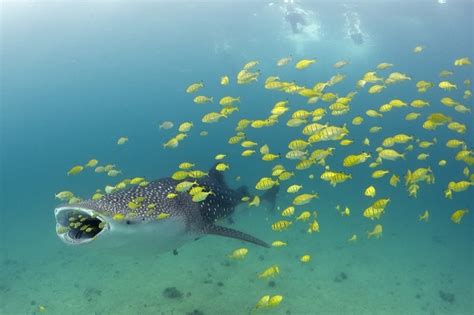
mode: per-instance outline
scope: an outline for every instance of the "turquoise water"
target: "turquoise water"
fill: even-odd
[[[459,150],[445,147],[448,139],[460,139],[472,150],[473,113],[460,113],[440,103],[440,98],[448,96],[470,108],[473,98],[463,99],[465,79],[474,80],[472,66],[453,67],[454,59],[473,56],[472,1],[448,1],[442,5],[435,1],[342,3],[303,1],[292,7],[308,19],[300,34],[293,34],[284,17],[290,8],[279,2],[245,1],[238,3],[224,1],[136,2],[2,2],[1,24],[0,185],[1,250],[0,313],[5,314],[365,314],[473,314],[473,215],[467,212],[459,225],[449,219],[456,209],[472,209],[471,187],[447,200],[443,193],[450,181],[470,180],[462,173],[467,163],[453,159]],[[281,184],[276,210],[238,206],[233,217],[234,223],[219,222],[268,241],[284,240],[289,246],[266,249],[231,239],[209,236],[178,248],[179,255],[143,252],[132,256],[117,252],[102,252],[86,246],[66,246],[56,236],[53,209],[61,202],[53,196],[61,190],[70,190],[82,198],[88,198],[98,189],[138,175],[151,179],[171,176],[180,162],[189,161],[204,171],[212,167],[216,153],[226,153],[230,169],[224,174],[231,188],[247,184],[253,195],[261,193],[253,188],[261,177],[270,175],[272,166],[282,164],[297,175]],[[352,174],[352,179],[333,187],[319,178],[324,169],[320,164],[303,171],[294,170],[295,162],[283,158],[272,162],[261,162],[258,152],[252,157],[241,157],[242,147],[227,143],[240,119],[266,119],[275,102],[288,99],[290,109],[273,127],[245,130],[247,138],[284,155],[289,141],[302,137],[299,129],[285,126],[293,111],[300,109],[328,108],[331,102],[320,101],[308,106],[306,97],[263,88],[269,74],[306,87],[325,81],[338,72],[348,76],[342,82],[326,89],[341,96],[356,90],[349,113],[337,117],[329,113],[319,122],[337,126],[347,124],[352,145],[345,147],[334,141],[315,143],[310,149],[335,147],[334,155],[325,160],[330,169]],[[318,192],[319,198],[295,211],[318,211],[319,233],[307,234],[308,222],[295,222],[286,232],[272,232],[270,225],[281,219],[280,211],[290,205],[294,196],[285,192],[290,183],[303,185],[301,193]],[[379,168],[391,171],[381,179],[372,179],[369,164],[375,161],[376,149],[385,138],[402,132],[428,142],[436,136],[437,144],[424,150],[415,143],[406,160],[384,161]],[[408,74],[413,80],[390,85],[380,94],[367,94],[368,86],[357,91],[356,82],[382,62],[394,63],[394,67],[376,73],[385,78],[394,71]],[[407,170],[430,166],[437,181],[432,185],[421,183],[417,198],[409,197],[403,182]],[[221,110],[217,100],[225,95],[240,96],[239,111],[213,125],[200,122],[205,113]],[[462,135],[442,126],[431,132],[420,127],[429,114],[440,111],[468,128]],[[362,194],[368,185],[375,185],[378,197],[392,199],[379,221],[368,220],[361,213],[374,201]],[[71,167],[94,158],[101,164],[115,164],[124,173],[115,178],[87,169],[73,177],[65,175]],[[365,110],[375,109],[393,99],[427,101],[432,105],[421,109],[406,107],[393,109],[381,118],[366,117]],[[245,63],[258,59],[259,80],[249,85],[236,85],[235,77]],[[175,149],[166,149],[161,145],[177,133],[177,126],[186,120],[195,123],[187,138]],[[214,97],[214,104],[193,104],[194,95],[183,92],[189,84],[203,80],[205,87],[197,93]],[[369,150],[374,158],[352,169],[342,167],[343,157]],[[283,295],[282,304],[270,309],[252,309],[263,295]],[[453,70],[454,74],[446,79],[459,87],[449,92],[438,88],[440,70]],[[275,264],[281,271],[275,278],[261,280],[257,274]],[[244,260],[234,261],[226,256],[241,246],[250,249]],[[365,43],[358,45],[347,34],[358,23]],[[383,237],[367,239],[365,234],[377,224],[383,224]],[[317,63],[301,71],[294,69],[297,60],[317,58]],[[415,85],[420,79],[435,83],[427,93],[417,93]],[[286,67],[276,67],[277,60],[291,54],[294,60]],[[351,209],[350,217],[342,217],[335,209],[337,204]],[[183,296],[171,299],[164,291],[174,286]],[[411,111],[423,114],[416,121],[405,121],[404,116]],[[172,130],[159,130],[159,124],[168,120],[176,124]],[[402,179],[395,189],[387,182],[393,173]],[[350,63],[341,69],[333,69],[334,62],[347,59]],[[222,74],[231,77],[229,87],[218,84]],[[427,209],[431,214],[428,222],[419,222],[418,217]],[[350,123],[357,114],[365,118],[361,126]],[[124,146],[115,144],[121,135],[130,138]],[[415,159],[420,152],[431,155],[425,162]],[[301,264],[299,257],[310,253],[312,261]],[[379,134],[368,133],[371,126],[383,126]],[[419,54],[412,52],[418,44],[426,48]],[[355,233],[359,240],[353,244],[346,240]],[[401,153],[409,143],[393,147]],[[370,147],[361,144],[366,136],[370,139]],[[440,159],[448,161],[445,167],[437,166]],[[205,137],[198,135],[203,129],[210,134]]]

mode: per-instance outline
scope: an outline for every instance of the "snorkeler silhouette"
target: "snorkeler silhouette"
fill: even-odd
[[[285,18],[285,19],[291,26],[293,34],[297,34],[302,32],[304,25],[305,27],[308,23],[305,18],[305,16],[304,12],[295,7],[294,7],[290,5],[288,6],[287,7],[287,12]]]
[[[351,32],[350,35],[350,36],[355,44],[358,45],[362,45],[364,42],[363,37],[361,32],[356,30],[355,32]]]
[[[347,32],[349,36],[356,45],[362,45],[364,42],[364,35],[360,27],[361,22],[358,13],[354,11],[349,11],[345,13],[344,14],[346,21]]]

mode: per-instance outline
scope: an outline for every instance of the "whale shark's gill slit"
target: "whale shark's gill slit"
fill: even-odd
[[[104,230],[107,226],[103,219],[94,212],[86,209],[64,207],[59,209],[56,213],[57,231],[58,236],[65,242],[69,244],[76,245],[82,244],[94,240],[96,236]]]

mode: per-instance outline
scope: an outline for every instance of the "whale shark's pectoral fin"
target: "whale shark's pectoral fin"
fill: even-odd
[[[207,234],[219,235],[221,236],[238,239],[255,244],[261,246],[269,248],[271,246],[265,242],[248,234],[242,232],[237,230],[225,227],[224,227],[211,224],[206,226],[203,232]]]

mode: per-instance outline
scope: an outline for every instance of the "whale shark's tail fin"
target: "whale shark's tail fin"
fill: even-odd
[[[275,185],[270,189],[268,190],[262,195],[259,197],[264,201],[265,201],[269,204],[269,208],[272,212],[275,208],[277,195],[280,189],[280,187],[279,185]]]
[[[255,244],[260,246],[270,248],[269,244],[261,240],[243,232],[233,229],[212,224],[208,224],[205,228],[203,232],[207,234],[212,234],[231,238],[238,239]]]

